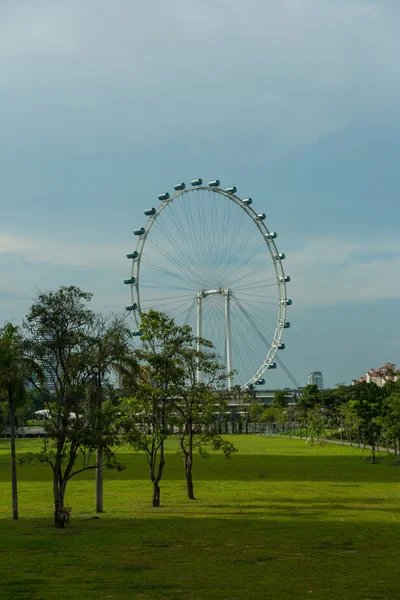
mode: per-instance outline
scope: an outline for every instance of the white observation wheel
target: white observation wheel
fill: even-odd
[[[286,283],[291,280],[284,272],[282,262],[286,255],[279,253],[275,241],[277,234],[268,230],[265,223],[266,216],[252,209],[252,198],[240,199],[235,187],[221,189],[218,179],[206,185],[198,178],[187,189],[185,183],[175,184],[173,194],[159,194],[159,206],[146,209],[147,223],[133,231],[138,240],[135,250],[126,255],[132,262],[131,277],[123,281],[131,287],[131,303],[125,308],[133,313],[137,328],[133,335],[140,335],[141,313],[151,309],[165,311],[179,324],[190,324],[197,336],[211,339],[220,358],[233,375],[228,378],[228,387],[239,385],[244,388],[251,384],[264,384],[263,374],[266,370],[275,368],[274,354],[285,347],[282,341],[283,330],[291,326],[286,320],[287,306],[293,302],[287,298]]]

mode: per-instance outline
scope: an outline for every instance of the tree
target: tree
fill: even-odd
[[[30,370],[33,369],[33,362],[24,355],[24,345],[22,336],[19,328],[8,321],[0,330],[0,393],[6,397],[8,408],[10,428],[11,470],[12,498],[12,514],[14,520],[18,519],[18,504],[17,481],[15,434],[15,422],[16,412],[23,404],[26,399],[25,381],[31,374]]]
[[[380,423],[378,417],[382,415],[383,398],[385,394],[384,390],[373,383],[367,383],[363,381],[352,386],[352,400],[349,401],[349,405],[356,410],[357,414],[361,418],[363,423],[362,427],[365,441],[371,445],[371,455],[370,462],[375,462],[376,451],[380,427]]]
[[[69,508],[64,505],[67,484],[73,476],[88,469],[98,469],[99,463],[91,461],[97,449],[101,449],[105,465],[110,468],[122,468],[116,459],[113,449],[118,442],[118,422],[116,409],[108,402],[100,409],[93,401],[90,391],[99,374],[117,357],[124,340],[124,329],[115,319],[98,316],[87,307],[92,295],[75,286],[63,287],[54,292],[40,292],[26,318],[24,326],[30,353],[42,366],[47,385],[41,385],[32,380],[42,397],[44,404],[49,411],[50,418],[45,424],[48,437],[44,439],[42,450],[39,454],[28,453],[22,460],[28,461],[37,460],[50,466],[53,474],[54,521],[55,527],[62,528],[69,517]],[[109,344],[104,340],[117,338],[119,342]],[[77,464],[78,457],[83,461]]]
[[[353,433],[358,432],[363,423],[362,418],[358,414],[356,409],[348,403],[338,406],[338,412],[340,420],[341,436],[343,428],[347,435],[347,438],[351,445],[353,440]]]
[[[271,404],[273,408],[286,408],[288,404],[288,399],[286,391],[282,390],[276,390],[274,394]]]
[[[309,430],[309,434],[308,443],[313,444],[316,442],[320,444],[325,444],[325,436],[327,425],[327,419],[320,405],[315,405],[314,407],[309,409],[306,414],[307,423]]]
[[[251,401],[249,409],[249,414],[251,422],[254,424],[254,433],[256,433],[258,427],[264,420],[264,415],[266,408],[264,404],[260,400],[253,398]]]
[[[195,449],[204,458],[209,457],[204,445],[211,444],[214,450],[221,450],[228,459],[236,450],[234,445],[229,441],[223,439],[212,427],[215,416],[222,413],[226,410],[227,398],[231,399],[231,394],[225,395],[221,394],[220,386],[225,380],[224,366],[219,363],[213,351],[212,343],[208,340],[195,338],[190,328],[180,327],[183,342],[176,360],[181,367],[181,378],[174,381],[174,421],[179,433],[177,435],[180,447],[179,455],[183,458],[184,464],[188,499],[195,500],[192,473]],[[201,382],[197,376],[197,372],[201,372]],[[201,349],[196,349],[199,340]]]
[[[103,381],[108,369],[112,368],[119,372],[125,372],[132,367],[132,353],[127,343],[128,332],[124,327],[122,320],[119,318],[108,319],[102,316],[98,316],[95,325],[95,332],[97,336],[97,342],[94,346],[87,364],[88,368],[92,371],[91,392],[91,403],[97,410],[101,411],[103,407]],[[103,512],[103,461],[102,448],[100,444],[96,451],[96,493],[95,506],[96,512]],[[111,402],[112,407],[116,405],[116,403]]]
[[[162,478],[165,465],[165,441],[170,433],[168,426],[172,418],[174,399],[177,382],[181,382],[183,375],[183,370],[179,360],[181,347],[186,343],[189,328],[180,328],[166,315],[152,310],[142,316],[141,329],[144,333],[141,337],[141,346],[136,352],[136,356],[139,363],[139,380],[131,398],[126,399],[123,407],[125,436],[127,441],[133,448],[144,452],[149,466],[150,479],[153,485],[152,503],[153,507],[160,507],[160,482]]]
[[[376,418],[378,425],[381,426],[383,432],[388,442],[393,444],[396,464],[398,459],[398,453],[400,442],[400,392],[394,392],[383,400],[383,414]]]
[[[301,394],[297,399],[297,406],[301,409],[305,411],[311,408],[320,403],[320,392],[316,384],[309,384],[302,389]]]

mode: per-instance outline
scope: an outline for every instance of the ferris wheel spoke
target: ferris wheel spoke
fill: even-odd
[[[146,287],[147,293],[150,293],[150,290],[157,289],[162,290],[165,292],[166,287],[165,283],[159,283],[156,281],[147,277],[141,277],[140,279],[140,283],[143,284],[142,287],[145,285]],[[192,288],[182,286],[174,285],[174,290],[180,290],[188,292],[193,290],[190,289]],[[141,297],[143,294],[143,289],[141,293],[140,291]]]
[[[149,245],[153,247],[160,255],[165,257],[180,270],[190,273],[190,264],[187,259],[187,255],[176,242],[171,239],[170,243],[172,247],[170,253],[166,248],[158,244],[155,244],[153,240],[149,240]]]
[[[160,247],[159,250],[160,254],[164,256],[167,259],[177,268],[178,272],[168,269],[162,266],[162,264],[157,265],[153,263],[153,269],[159,270],[161,272],[167,273],[171,276],[184,281],[189,280],[194,284],[196,284],[197,278],[197,274],[192,266],[186,261],[177,259],[165,250]],[[151,242],[150,245],[154,246]]]
[[[142,305],[144,304],[148,307],[158,306],[161,301],[163,306],[177,305],[179,304],[179,300],[181,301],[193,301],[193,296],[191,295],[189,296],[184,297],[180,296],[178,301],[178,299],[164,298],[154,298],[150,299],[142,300]]]
[[[189,325],[192,318],[192,314],[194,313],[197,302],[197,298],[194,298],[192,302],[188,308],[184,318],[183,320],[183,324],[185,325]],[[197,336],[197,331],[196,334]]]
[[[242,313],[245,317],[250,325],[252,329],[266,345],[271,345],[272,342],[267,339],[264,335],[255,321],[244,308],[238,301],[238,303],[239,307]]]
[[[269,278],[271,279],[265,281],[265,282],[257,284],[253,284],[249,283],[246,285],[241,286],[237,286],[236,285],[235,290],[246,289],[258,289],[266,287],[270,287],[268,288],[274,287],[278,288],[278,283],[277,285],[276,278],[274,283],[265,283],[268,281],[272,281],[273,278]]]

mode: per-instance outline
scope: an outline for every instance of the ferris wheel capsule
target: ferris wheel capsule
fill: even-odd
[[[288,306],[292,305],[292,300],[290,299],[286,299],[282,298],[280,301],[280,305],[283,306]]]
[[[215,180],[208,183],[209,187],[218,187],[220,186],[220,182],[219,180]]]
[[[146,228],[142,227],[140,228],[139,228],[133,231],[134,235],[140,236],[144,234],[145,233],[145,229]]]
[[[291,281],[290,276],[279,276],[278,279],[280,283],[286,282],[284,283],[287,283]]]
[[[261,221],[265,220],[266,218],[266,217],[265,213],[260,213],[262,214],[258,214],[256,218]]]
[[[166,193],[160,194],[158,195],[158,199],[161,201],[165,201],[169,199],[170,197],[170,195],[167,191]]]
[[[268,240],[276,239],[277,237],[277,233],[275,232],[270,232],[266,234],[265,237]]]
[[[236,186],[231,186],[233,187],[230,187],[226,189],[224,190],[229,193],[234,194],[238,191],[237,190]]]
[[[195,187],[197,186],[201,186],[203,184],[203,180],[200,178],[196,179],[195,179],[191,181],[191,185]]]
[[[126,257],[129,259],[136,259],[138,256],[139,255],[137,251],[133,251],[135,252],[131,252],[127,254],[126,253]]]
[[[155,215],[156,211],[157,210],[153,207],[154,208],[146,209],[144,212],[145,215],[147,216],[151,216]]]
[[[274,258],[276,261],[280,260],[284,260],[286,257],[287,256],[283,253],[279,253],[275,255]]]
[[[173,186],[176,191],[180,191],[185,189],[186,188],[186,184],[182,182],[183,183],[177,184],[176,184]]]
[[[253,201],[252,198],[248,198],[241,201],[244,202],[242,203],[249,205],[251,205]]]
[[[136,310],[137,308],[137,304],[135,303],[133,303],[125,306],[125,310],[130,311]]]

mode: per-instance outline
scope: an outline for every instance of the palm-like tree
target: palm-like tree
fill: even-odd
[[[15,414],[16,410],[24,401],[26,397],[25,381],[31,377],[33,370],[39,371],[41,369],[34,368],[32,360],[24,354],[24,342],[19,327],[7,321],[4,326],[0,329],[0,393],[6,400],[8,404],[10,423],[11,472],[12,496],[12,515],[14,520],[18,519],[17,473],[16,468],[15,425]]]

